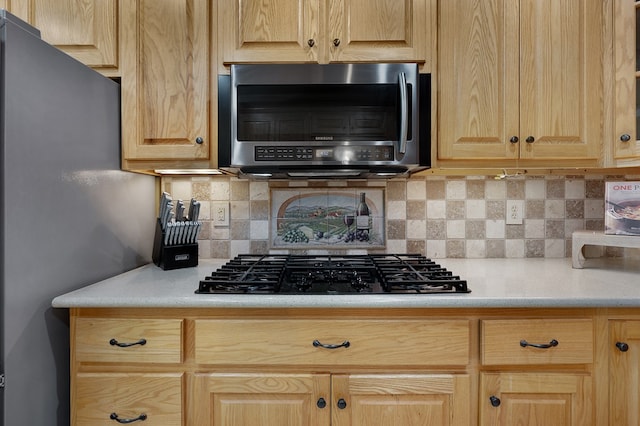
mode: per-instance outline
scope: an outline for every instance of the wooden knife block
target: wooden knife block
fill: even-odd
[[[155,264],[165,270],[179,269],[180,268],[194,267],[198,265],[198,243],[165,246],[164,241],[165,234],[162,230],[159,218],[156,222],[156,226],[153,250],[152,255],[152,259]]]

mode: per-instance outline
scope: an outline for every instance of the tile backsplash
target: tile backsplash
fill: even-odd
[[[271,248],[270,239],[271,219],[270,210],[271,189],[294,188],[302,193],[320,193],[332,188],[375,188],[384,190],[386,223],[386,248],[369,250],[393,253],[420,253],[431,258],[504,258],[571,257],[571,235],[574,230],[604,230],[604,183],[609,180],[625,180],[624,176],[581,175],[577,176],[530,176],[526,175],[496,179],[492,176],[437,176],[433,175],[391,180],[317,181],[252,181],[230,177],[162,177],[161,188],[177,199],[188,200],[193,197],[202,203],[200,218],[203,222],[199,243],[200,258],[229,258],[241,253],[265,253],[272,249],[282,253],[282,247]],[[507,204],[509,200],[520,200],[523,206],[523,224],[506,224]],[[229,205],[229,226],[213,226],[212,205]],[[607,254],[616,256],[625,254],[625,249],[607,248]],[[344,249],[337,249],[338,253],[349,253]]]

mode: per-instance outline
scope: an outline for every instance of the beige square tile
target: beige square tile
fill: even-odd
[[[426,205],[426,211],[427,219],[446,219],[446,202],[443,200],[427,200]]]
[[[408,200],[406,208],[406,219],[416,219],[418,220],[426,218],[426,202],[423,200]]]
[[[467,190],[466,199],[478,200],[483,199],[484,201],[485,195],[485,179],[480,180],[472,179],[471,180],[467,180],[466,185],[466,192]]]
[[[541,219],[526,219],[524,224],[525,228],[525,238],[529,239],[538,238],[544,238],[545,221]]]
[[[565,218],[565,200],[551,200],[547,199],[545,203],[545,218]]]
[[[544,257],[545,245],[545,240],[541,239],[529,239],[525,241],[525,258],[539,258]]]
[[[400,239],[398,240],[387,240],[386,247],[388,253],[395,253],[399,254],[406,253],[407,248],[406,245],[406,240],[404,239]]]
[[[464,258],[466,254],[465,244],[465,240],[447,240],[446,245],[446,257],[453,258]]]
[[[485,198],[489,200],[504,200],[506,197],[506,187],[507,185],[505,180],[487,180],[485,184]]]
[[[446,258],[446,240],[426,240],[426,257],[433,259],[437,259]]]
[[[402,200],[403,201],[397,200],[391,200],[387,202],[387,206],[386,217],[389,219],[397,219],[402,220],[406,219],[407,212],[406,201]]]
[[[423,179],[419,180],[415,179],[409,179],[406,184],[407,194],[407,200],[419,200],[424,201],[426,198],[426,181]]]
[[[544,199],[546,194],[545,193],[545,179],[529,179],[525,181],[525,199]]]
[[[445,182],[446,192],[446,196],[447,200],[464,200],[466,197],[466,180],[449,180]]]
[[[230,240],[229,253],[230,258],[232,258],[242,254],[250,253],[251,247],[251,242],[248,240]]]
[[[486,240],[466,240],[465,249],[466,249],[465,258],[486,258]]]
[[[445,199],[445,180],[434,180],[430,179],[426,181],[426,194],[427,200],[440,200]]]
[[[226,201],[230,199],[230,183],[229,178],[216,178],[212,179],[211,186],[211,191],[210,200],[215,201]]]
[[[486,214],[486,202],[484,199],[480,200],[472,199],[466,201],[466,219],[485,219],[487,215]]]
[[[544,257],[549,258],[561,258],[565,257],[565,249],[566,245],[564,239],[546,239],[545,242]]]
[[[268,182],[264,181],[251,181],[249,185],[249,196],[250,200],[261,200],[268,201],[270,192]]]
[[[269,238],[269,220],[250,220],[250,240],[265,240]]]
[[[407,253],[416,253],[421,254],[426,257],[426,244],[425,240],[415,240],[411,239],[407,241],[406,245],[407,249]]]
[[[408,238],[417,239],[422,239],[426,238],[426,220],[406,220],[407,225],[406,234]]]
[[[250,218],[250,206],[248,200],[241,201],[230,201],[230,219],[232,220],[236,219],[241,220]]]
[[[585,180],[583,179],[570,179],[565,181],[565,198],[570,199],[584,199],[586,195]]]
[[[447,220],[446,223],[446,230],[447,228],[446,237],[449,239],[460,239],[465,238],[466,232],[466,220]]]
[[[505,240],[505,258],[524,258],[525,253],[524,248],[524,239],[514,239],[512,240]]]
[[[491,239],[505,239],[505,219],[500,220],[486,220],[485,224],[486,234],[486,238]]]

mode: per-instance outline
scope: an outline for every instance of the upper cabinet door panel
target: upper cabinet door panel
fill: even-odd
[[[221,0],[220,5],[219,26],[223,31],[219,34],[222,48],[223,62],[227,63],[242,62],[281,62],[285,61],[316,62],[323,44],[319,39],[319,0],[273,0],[266,2],[255,0]]]
[[[330,62],[379,61],[409,61],[423,63],[427,61],[426,41],[430,31],[431,18],[425,0],[328,0],[328,16],[326,28]]]
[[[490,0],[479,2],[475,0],[445,0],[439,2],[438,74],[439,96],[439,138],[438,159],[489,159],[518,158],[518,145],[509,142],[510,138],[519,134],[519,41],[518,2],[510,0]]]
[[[602,97],[601,83],[602,65],[601,33],[593,28],[602,28],[601,11],[602,7],[599,1],[569,0],[537,0],[521,2],[520,100],[521,104],[521,158],[595,158],[600,154],[599,145],[595,140],[601,140],[602,114],[600,105]]]
[[[118,61],[118,0],[33,0],[23,1],[9,0],[6,5],[10,11],[39,29],[44,40],[64,51],[81,62],[98,70],[108,75],[117,75]]]
[[[210,80],[209,27],[209,7],[207,0],[140,0],[128,3],[123,39],[128,48],[123,60],[122,98],[123,106],[123,146],[125,159],[205,159],[209,157],[209,84]]]
[[[441,0],[439,4],[438,73],[438,160],[492,161],[491,166],[517,165],[519,160],[538,165],[597,165],[600,158],[604,123],[602,51],[603,5],[597,0]]]
[[[430,0],[272,0],[267,2],[256,0],[221,0],[218,20],[222,59],[224,64],[239,63],[315,62],[319,63],[338,62],[416,62],[430,66],[429,52],[432,23]]]
[[[640,1],[630,0],[618,0],[613,2],[613,26],[614,30],[613,37],[614,72],[615,84],[614,97],[612,101],[614,110],[613,158],[615,165],[625,166],[636,165],[640,162],[640,95],[638,91],[638,79],[640,79],[640,62],[638,53],[640,48]]]

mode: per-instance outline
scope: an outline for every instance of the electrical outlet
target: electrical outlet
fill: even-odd
[[[523,224],[523,218],[524,200],[507,200],[506,205],[506,224]]]
[[[229,227],[229,202],[214,202],[211,207],[212,211],[212,219],[214,227]]]

